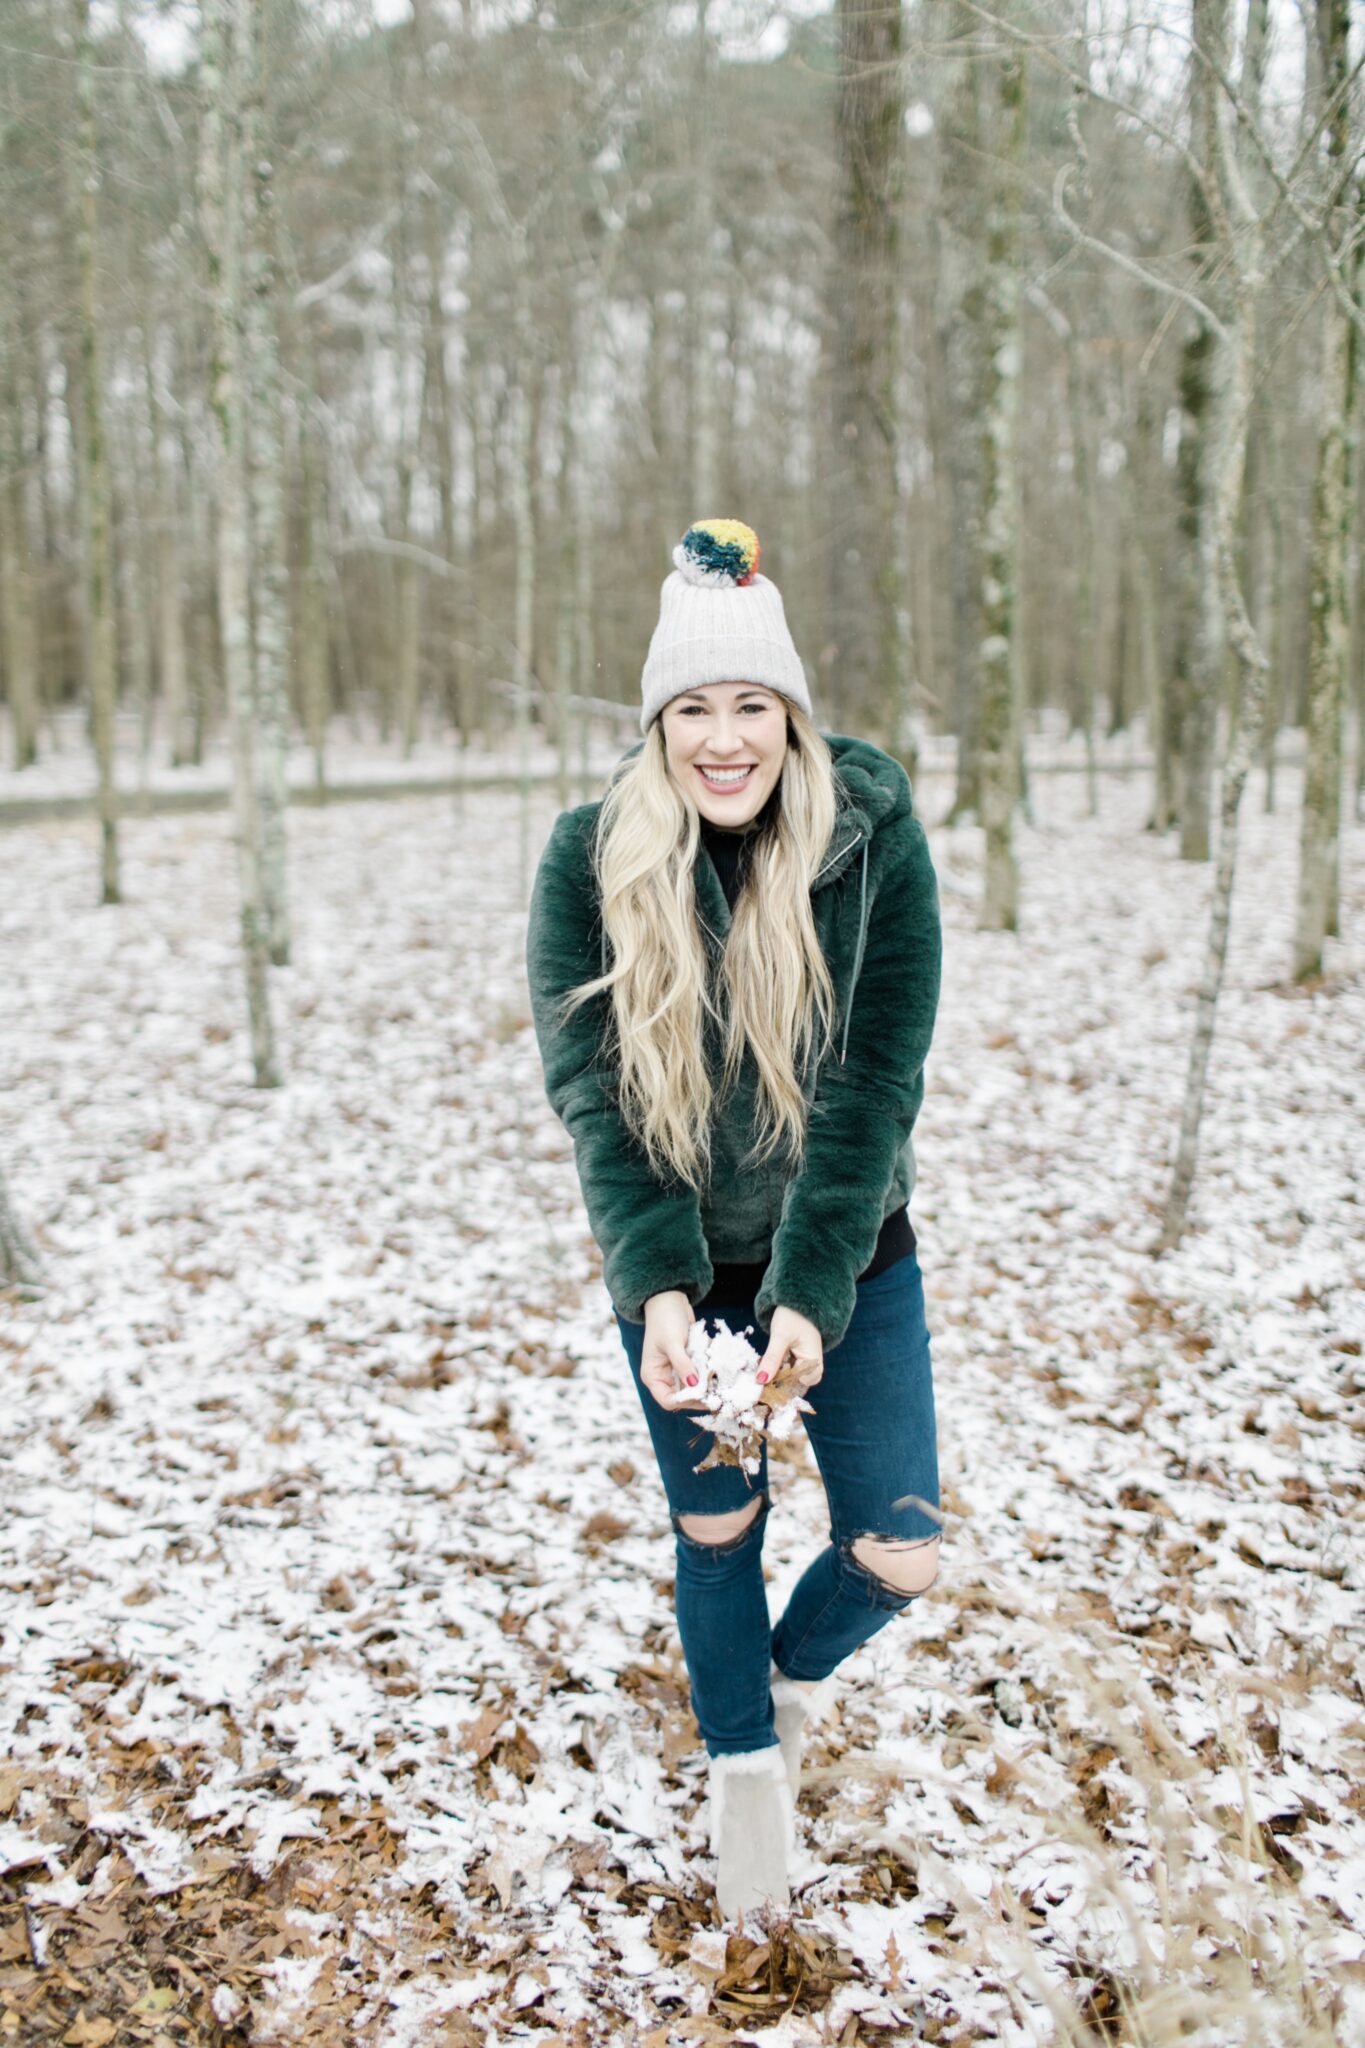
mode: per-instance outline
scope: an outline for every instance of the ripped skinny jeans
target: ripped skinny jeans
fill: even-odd
[[[918,1258],[913,1251],[858,1287],[854,1312],[844,1338],[825,1355],[823,1378],[806,1394],[815,1412],[802,1418],[826,1490],[830,1540],[807,1566],[775,1627],[770,1624],[762,1561],[769,1483],[766,1450],[756,1476],[726,1465],[695,1473],[712,1440],[692,1412],[664,1410],[639,1380],[645,1325],[616,1316],[649,1427],[676,1538],[676,1609],[696,1718],[709,1755],[753,1751],[776,1743],[770,1664],[791,1678],[819,1680],[913,1600],[870,1572],[852,1552],[865,1534],[918,1543],[940,1534],[939,1523],[905,1501],[909,1495],[936,1508],[939,1500],[931,1356]],[[758,1515],[738,1537],[709,1546],[683,1533],[681,1516],[723,1514],[743,1506],[760,1494]],[[753,1326],[751,1341],[761,1351],[767,1340],[750,1301],[708,1313],[708,1325],[721,1314],[734,1332]]]

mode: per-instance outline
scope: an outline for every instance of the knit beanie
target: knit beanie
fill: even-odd
[[[747,682],[770,687],[813,716],[804,668],[791,637],[779,588],[757,570],[761,544],[751,528],[735,519],[709,519],[693,524],[673,552],[674,569],[662,583],[660,612],[643,670],[641,729],[646,734],[663,707],[677,695],[714,682]]]

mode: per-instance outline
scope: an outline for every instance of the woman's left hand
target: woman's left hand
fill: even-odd
[[[772,1316],[768,1347],[758,1365],[757,1378],[768,1385],[779,1379],[794,1378],[802,1392],[819,1381],[824,1370],[823,1341],[817,1327],[798,1312],[779,1306]]]

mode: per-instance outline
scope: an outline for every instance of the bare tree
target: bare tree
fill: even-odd
[[[425,396],[422,388],[427,358],[417,345],[409,292],[410,250],[404,214],[400,207],[392,261],[393,281],[394,363],[397,380],[396,521],[398,535],[407,542],[413,541],[413,498]],[[394,562],[397,715],[403,754],[410,755],[418,739],[421,711],[422,612],[425,581],[412,554],[404,553]]]
[[[695,54],[689,120],[691,158],[688,311],[689,337],[689,434],[691,518],[716,517],[719,477],[716,380],[718,371],[712,335],[716,312],[716,170],[713,134],[713,60],[708,19],[710,0],[696,0]]]
[[[1013,816],[1018,794],[1016,763],[1016,648],[1018,521],[1016,453],[1020,350],[1018,260],[1019,182],[1026,129],[1026,75],[1023,51],[1003,40],[992,62],[995,147],[988,227],[982,346],[986,369],[986,402],[981,421],[983,513],[981,552],[981,798],[985,843],[985,870],[981,922],[986,929],[1017,929],[1018,873],[1013,843]]]
[[[510,477],[516,547],[514,651],[514,707],[519,785],[518,901],[528,903],[531,889],[530,799],[528,756],[530,707],[534,676],[534,609],[537,571],[536,528],[532,471],[534,448],[529,385],[537,370],[533,327],[522,281],[526,276],[524,254],[516,267],[518,283],[514,323],[516,350],[513,372]]]
[[[263,49],[266,0],[234,0],[240,57],[244,251],[243,396],[250,503],[251,657],[256,733],[262,903],[272,964],[286,964],[290,950],[287,874],[287,758],[289,719],[285,590],[285,501],[278,333],[278,266],[272,139],[263,109]]]
[[[830,689],[838,714],[894,746],[907,705],[900,646],[901,577],[896,540],[896,491],[899,201],[903,144],[902,34],[900,9],[876,0],[838,0],[840,74],[836,107],[838,186],[831,286],[833,449],[828,517]]]
[[[100,317],[96,272],[97,204],[100,181],[95,109],[95,64],[89,0],[72,0],[80,117],[80,190],[77,214],[77,244],[80,279],[79,344],[82,389],[84,572],[89,693],[98,778],[102,902],[112,905],[120,900],[117,801],[114,764],[114,726],[118,687],[111,494],[106,447]]]
[[[1220,792],[1220,819],[1209,937],[1199,995],[1176,1158],[1156,1249],[1174,1247],[1183,1234],[1194,1173],[1217,1005],[1224,975],[1237,850],[1239,809],[1246,777],[1256,755],[1265,706],[1267,662],[1250,624],[1241,590],[1236,554],[1237,518],[1243,483],[1259,295],[1263,287],[1264,224],[1247,187],[1235,109],[1223,82],[1229,75],[1229,0],[1193,0],[1192,27],[1197,66],[1198,152],[1211,227],[1218,240],[1216,272],[1226,280],[1209,363],[1208,432],[1209,507],[1223,619],[1240,666],[1242,687],[1236,700]],[[1258,61],[1264,46],[1251,43],[1244,53],[1244,64]]]
[[[1347,436],[1355,415],[1362,333],[1349,308],[1330,298],[1323,310],[1322,410],[1317,452],[1311,560],[1311,631],[1299,869],[1293,955],[1293,976],[1300,981],[1321,973],[1324,939],[1338,930],[1340,812],[1349,638],[1347,567],[1354,506]],[[1352,135],[1349,77],[1347,0],[1318,0],[1316,23],[1319,40],[1326,137],[1327,213],[1355,211],[1357,229],[1347,262],[1348,291],[1358,307],[1362,257],[1359,225],[1365,188],[1352,173],[1360,141]]]
[[[943,398],[940,426],[945,503],[955,543],[948,551],[947,578],[951,594],[952,725],[957,735],[957,772],[950,821],[978,815],[981,799],[981,542],[983,513],[982,440],[979,427],[986,410],[987,342],[982,316],[986,269],[980,229],[988,207],[984,183],[989,162],[983,122],[984,62],[977,45],[969,0],[955,0],[953,83],[944,112],[940,186],[930,228],[939,256],[940,278],[934,337],[942,370]]]
[[[279,1077],[269,985],[271,935],[258,785],[258,741],[251,619],[246,334],[248,168],[243,37],[252,33],[248,17],[258,0],[203,0],[201,54],[203,129],[200,168],[200,201],[214,323],[213,403],[219,438],[217,480],[217,562],[219,609],[233,755],[233,801],[240,888],[240,914],[254,1074],[257,1086],[277,1086]]]
[[[0,627],[3,631],[3,663],[15,768],[22,769],[35,763],[38,745],[38,658],[30,560],[32,554],[23,414],[19,394],[19,332],[17,319],[0,309],[0,409],[6,417],[7,432],[0,453],[0,472],[5,477],[0,499]]]
[[[1217,343],[1216,326],[1198,314],[1182,348],[1180,381],[1181,427],[1179,458],[1180,500],[1180,632],[1167,726],[1175,762],[1175,798],[1181,857],[1195,862],[1208,860],[1213,751],[1226,657],[1226,635],[1219,579],[1217,518],[1219,449],[1211,386]],[[1191,181],[1191,239],[1207,248],[1210,230],[1202,183]]]
[[[157,629],[162,718],[169,737],[169,757],[172,765],[181,765],[186,758],[186,718],[187,686],[179,480],[180,460],[178,441],[168,413],[170,400],[159,390],[155,357],[156,320],[146,321],[143,334],[143,364],[151,442],[150,454],[155,504]]]

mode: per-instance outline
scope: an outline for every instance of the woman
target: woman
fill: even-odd
[[[642,739],[617,766],[604,799],[559,816],[538,868],[528,924],[528,975],[549,1100],[574,1139],[576,1166],[621,1336],[646,1415],[676,1536],[676,1609],[696,1717],[708,1753],[711,1836],[722,1913],[787,1903],[802,1724],[826,1708],[835,1667],[932,1583],[937,1563],[937,1476],[930,1350],[908,1201],[915,1173],[912,1139],[939,992],[941,942],[935,875],[903,767],[867,741],[819,734],[777,586],[757,572],[759,541],[740,521],[695,524],[676,548],[643,674]],[[694,1318],[717,1316],[763,1333],[762,1379],[795,1378],[815,1410],[803,1419],[828,1494],[831,1540],[805,1571],[775,1628],[770,1626],[761,1562],[769,1479],[725,1464],[697,1472],[710,1438],[695,1422],[697,1375],[686,1348]]]

